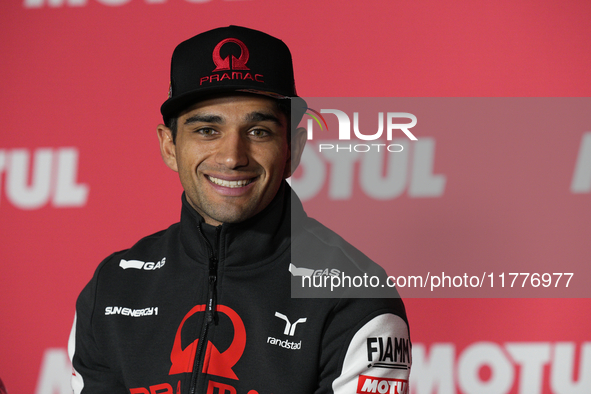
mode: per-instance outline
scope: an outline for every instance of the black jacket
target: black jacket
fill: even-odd
[[[72,383],[75,393],[210,394],[258,394],[353,393],[378,392],[401,393],[408,390],[411,356],[408,326],[401,298],[348,298],[348,290],[329,291],[302,285],[306,273],[323,277],[337,274],[358,275],[368,272],[384,277],[384,271],[331,231],[306,216],[296,195],[284,184],[277,196],[265,210],[244,222],[213,227],[206,224],[184,198],[180,223],[141,240],[130,249],[115,253],[104,260],[78,298],[75,322],[68,346],[74,369]],[[295,296],[315,298],[292,298],[292,286]]]

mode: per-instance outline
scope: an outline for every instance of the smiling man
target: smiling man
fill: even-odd
[[[164,125],[159,126],[158,131],[163,159],[170,168],[178,172],[189,203],[204,219],[206,223],[213,225],[240,222],[260,212],[276,195],[283,180],[291,175],[291,158],[287,132],[287,117],[280,112],[273,98],[246,94],[240,95],[235,94],[206,99],[184,111],[177,119],[177,136],[173,139],[173,132]],[[300,131],[295,149],[299,157],[304,142]]]
[[[104,259],[78,298],[69,348],[73,366],[72,386],[75,393],[178,394],[284,394],[407,393],[411,361],[411,345],[404,305],[393,288],[377,297],[347,290],[327,294],[326,289],[305,289],[303,280],[319,273],[324,279],[337,274],[360,277],[368,274],[386,281],[383,270],[333,232],[307,216],[299,200],[286,181],[298,164],[306,141],[306,130],[296,127],[307,107],[296,92],[290,51],[282,41],[253,29],[232,26],[204,32],[178,45],[172,56],[170,96],[160,108],[165,122],[157,127],[162,157],[166,165],[178,174],[184,190],[180,222]]]

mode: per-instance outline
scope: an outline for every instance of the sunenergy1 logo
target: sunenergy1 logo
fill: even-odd
[[[382,150],[390,152],[400,152],[404,150],[404,145],[396,143],[391,143],[396,131],[400,131],[412,141],[418,140],[410,130],[413,127],[417,124],[417,117],[411,113],[401,112],[377,112],[377,131],[369,134],[362,132],[359,125],[360,121],[360,117],[359,112],[353,112],[353,127],[351,127],[351,120],[347,113],[341,110],[335,109],[321,109],[320,112],[308,107],[305,115],[310,116],[307,120],[307,140],[313,140],[314,136],[314,121],[320,128],[321,132],[328,131],[328,126],[325,117],[321,114],[332,114],[336,116],[338,121],[338,137],[339,141],[350,141],[352,137],[351,132],[352,128],[354,135],[357,139],[364,141],[375,141],[382,138],[385,128],[386,138],[389,144],[381,143],[343,144],[323,143],[318,144],[318,152],[332,150],[337,152],[342,151],[368,152],[373,151],[379,152]],[[407,122],[400,123],[401,120],[407,120]]]

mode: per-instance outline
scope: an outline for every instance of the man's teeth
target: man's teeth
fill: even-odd
[[[214,183],[221,186],[233,188],[243,187],[252,182],[252,180],[250,179],[246,180],[230,181],[216,178],[209,176],[209,180]]]

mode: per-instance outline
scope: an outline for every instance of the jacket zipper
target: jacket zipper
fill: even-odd
[[[218,260],[211,245],[203,233],[200,225],[199,228],[198,226],[199,232],[205,241],[208,249],[209,259],[208,293],[208,301],[206,307],[206,316],[204,320],[198,345],[195,355],[194,365],[192,375],[189,393],[192,394],[196,394],[196,390],[198,385],[199,377],[202,376],[201,370],[204,362],[206,342],[210,324],[215,322],[216,312],[215,314],[216,302],[216,290],[215,290],[217,279],[217,266]],[[216,236],[219,245],[220,227],[216,228]]]

